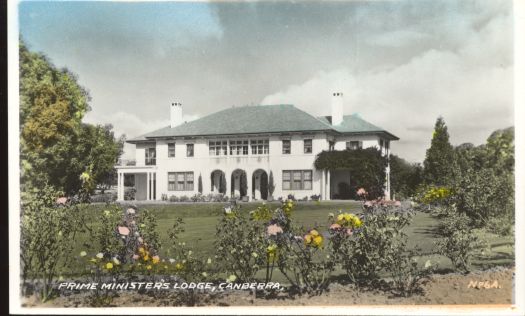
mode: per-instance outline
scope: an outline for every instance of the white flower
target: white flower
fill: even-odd
[[[83,257],[87,255],[86,251],[81,251],[80,254],[81,257]]]
[[[236,276],[234,275],[230,275],[227,279],[226,281],[229,282],[234,282],[236,280]]]
[[[254,252],[253,251],[251,255],[253,256],[251,257],[257,258],[258,256],[258,254]]]
[[[133,208],[129,208],[128,210],[127,208],[127,213],[130,214],[135,214],[135,210]]]
[[[120,263],[120,261],[115,257],[114,256],[113,261],[116,265],[119,265]]]
[[[208,258],[207,260],[207,264],[211,264],[212,262],[211,258]]]
[[[207,273],[205,271],[204,273],[203,271],[202,276],[207,277]]]
[[[175,259],[171,258],[169,260],[170,263],[174,263],[175,261]]]
[[[432,264],[430,260],[427,260],[425,263],[424,268],[425,266],[425,270],[426,269],[432,266]]]
[[[104,257],[103,253],[98,253],[96,256],[97,258],[102,259]]]

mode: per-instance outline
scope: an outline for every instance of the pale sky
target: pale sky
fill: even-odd
[[[445,118],[454,146],[468,141],[479,145],[495,130],[513,125],[513,36],[512,1],[435,1],[411,1],[261,2],[194,3],[188,2],[131,3],[127,2],[22,2],[19,6],[20,34],[31,50],[45,53],[56,66],[68,68],[78,75],[79,83],[90,91],[92,110],[84,120],[91,123],[111,123],[117,133],[131,138],[168,125],[170,102],[182,102],[185,120],[192,120],[231,106],[290,103],[314,115],[330,115],[330,92],[339,91],[345,94],[345,114],[359,113],[363,118],[386,129],[402,139],[392,144],[392,152],[412,162],[421,162],[430,143],[434,123],[439,114]],[[134,154],[127,145],[125,157]]]

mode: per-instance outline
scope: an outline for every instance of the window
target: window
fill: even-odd
[[[186,145],[187,149],[187,157],[193,157],[194,155],[194,144],[188,144]]]
[[[346,149],[352,150],[361,149],[362,149],[362,142],[358,141],[348,141],[350,142],[346,142]]]
[[[223,141],[210,141],[209,144],[209,155],[212,156],[223,156],[227,155],[227,141],[225,140]]]
[[[230,141],[230,155],[248,155],[248,140],[232,140],[234,141]]]
[[[194,172],[168,172],[168,191],[194,191]]]
[[[312,190],[312,170],[283,170],[283,179],[282,190]]]
[[[291,141],[289,140],[282,140],[282,154],[291,154]]]
[[[267,154],[269,153],[269,140],[267,139],[262,139],[258,140],[251,140],[250,143],[252,151],[252,155],[256,155]]]
[[[156,165],[156,150],[153,146],[152,148],[146,148],[145,151],[145,165]]]
[[[168,143],[168,157],[175,157],[175,143]]]
[[[390,142],[389,141],[385,141],[385,148],[388,152],[389,149],[389,146]]]
[[[335,147],[335,142],[333,141],[329,141],[329,151],[334,151]]]
[[[304,152],[305,154],[309,154],[312,153],[312,139],[305,139],[304,142]]]

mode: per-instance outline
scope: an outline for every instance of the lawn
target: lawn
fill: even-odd
[[[185,230],[180,236],[180,241],[195,247],[195,251],[205,256],[213,258],[215,254],[213,244],[215,236],[216,225],[226,203],[168,203],[166,204],[146,204],[138,205],[139,209],[148,209],[154,212],[157,217],[158,225],[158,230],[162,244],[167,246],[169,242],[167,235],[168,230],[172,227],[177,217],[182,217]],[[426,213],[418,212],[414,217],[410,226],[406,228],[410,247],[419,247],[425,255],[417,260],[423,262],[429,259],[439,264],[439,268],[446,270],[452,267],[449,259],[436,254],[436,248],[434,242],[440,237],[435,233],[439,220]],[[344,202],[330,201],[320,202],[299,202],[294,210],[293,219],[307,228],[312,227],[326,228],[328,214],[343,210],[357,213],[361,212],[361,203],[353,201]],[[508,265],[514,263],[514,241],[512,236],[502,237],[487,233],[480,233],[480,237],[486,242],[487,247],[483,255],[475,258],[473,263],[475,268],[485,268],[495,265]],[[83,211],[88,213],[88,220],[94,220],[96,214],[103,211],[105,206],[101,204],[94,204],[87,207]],[[86,233],[77,237],[77,241],[74,253],[78,254],[83,250],[85,242],[91,243]],[[251,202],[241,204],[241,208],[247,212],[256,208],[260,203]],[[277,207],[279,203],[270,203],[271,206]],[[75,275],[78,271],[72,270]],[[161,251],[161,256],[166,254]]]

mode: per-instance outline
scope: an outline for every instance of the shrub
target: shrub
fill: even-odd
[[[167,201],[168,199],[168,198],[167,194],[163,193],[161,196],[161,200],[163,201]]]
[[[320,195],[314,195],[316,194],[312,195],[311,194],[310,199],[313,201],[318,201],[322,198],[321,197]]]
[[[108,203],[115,202],[117,199],[117,194],[115,193],[105,193],[103,194],[99,194],[91,196],[90,201],[90,202],[95,203]]]
[[[415,257],[419,255],[419,252],[413,251],[406,252],[406,244],[403,244],[400,248],[394,255],[392,259],[392,264],[388,267],[388,271],[392,279],[390,283],[391,289],[396,295],[405,296],[405,297],[422,292],[422,285],[428,281],[430,276],[435,270],[430,261],[426,261],[424,267],[420,268]]]
[[[179,202],[179,198],[177,196],[173,195],[172,194],[169,198],[169,202]]]
[[[134,187],[132,188],[126,189],[125,192],[124,196],[124,200],[135,200],[136,189]]]
[[[180,196],[179,201],[182,202],[189,202],[190,200],[190,198],[188,196],[184,195],[182,196]]]
[[[397,203],[389,203],[382,201],[368,201],[363,204],[364,212],[362,216],[358,217],[352,214],[340,214],[336,217],[332,215],[330,219],[332,223],[330,232],[331,236],[333,254],[337,262],[341,265],[347,276],[354,284],[368,284],[378,280],[380,271],[390,267],[399,248],[399,244],[406,236],[401,230],[411,222],[412,212],[405,210]]]
[[[41,189],[37,189],[27,192],[22,195],[20,227],[21,231],[21,248],[22,278],[24,284],[27,277],[32,279],[39,278],[42,282],[42,286],[39,290],[41,301],[49,300],[53,290],[51,285],[58,272],[57,268],[68,263],[68,260],[76,235],[84,225],[84,218],[74,205],[65,197],[58,198],[61,194],[50,187],[46,186]]]
[[[203,202],[205,201],[205,197],[202,194],[198,193],[200,194],[196,194],[191,197],[191,201],[194,202]]]
[[[217,252],[219,263],[224,269],[226,273],[234,276],[236,280],[243,282],[251,282],[255,280],[255,275],[264,262],[263,259],[266,254],[266,249],[264,246],[264,235],[263,226],[258,222],[249,220],[245,213],[241,213],[239,206],[227,206],[217,226],[215,246]]]
[[[296,201],[295,196],[292,194],[288,194],[287,199],[287,200]]]
[[[453,213],[448,217],[446,223],[441,227],[447,227],[447,229],[443,229],[442,231],[445,237],[440,240],[436,243],[439,253],[449,258],[456,269],[467,273],[470,269],[472,254],[479,242],[478,237],[471,232],[470,225],[471,221],[464,213]]]

